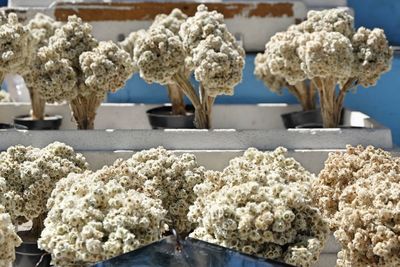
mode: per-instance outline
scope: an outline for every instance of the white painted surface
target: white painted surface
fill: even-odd
[[[54,141],[62,141],[82,150],[133,150],[153,147],[158,145],[162,145],[170,149],[220,149],[224,150],[245,149],[252,146],[261,149],[273,149],[279,146],[284,146],[290,149],[331,149],[344,148],[346,144],[353,144],[371,145],[384,148],[393,148],[391,131],[375,122],[366,115],[359,112],[348,111],[345,116],[345,125],[361,126],[369,128],[352,129],[284,129],[280,116],[282,114],[300,109],[298,105],[274,104],[244,105],[215,105],[213,113],[213,130],[180,129],[158,130],[150,130],[145,111],[155,105],[133,104],[103,104],[99,109],[94,128],[103,130],[83,131],[76,131],[67,105],[50,105],[47,110],[49,115],[58,114],[64,117],[62,126],[60,131],[0,131],[0,151],[12,145],[19,144],[42,146]],[[29,114],[29,104],[15,103],[17,104],[0,104],[0,122],[11,123],[15,116]]]

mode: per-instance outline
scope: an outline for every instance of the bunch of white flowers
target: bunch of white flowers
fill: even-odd
[[[14,13],[9,13],[7,21],[0,24],[0,72],[3,76],[8,73],[17,73],[21,74],[26,70],[26,66],[28,66],[32,57],[34,47],[30,33],[27,28],[18,22],[18,16]],[[4,78],[2,76],[1,80]]]
[[[342,251],[338,255],[337,266],[352,266],[356,267],[369,266],[381,266],[388,267],[400,265],[400,158],[393,158],[390,153],[370,146],[365,148],[361,146],[356,147],[348,146],[346,153],[331,153],[317,180],[313,183],[312,194],[315,202],[330,221],[330,225],[334,232],[335,237],[342,246]]]
[[[62,143],[55,142],[42,149],[36,148],[30,146],[26,147],[19,145],[8,148],[7,151],[0,153],[0,204],[4,206],[8,213],[9,213],[14,224],[24,223],[38,217],[46,212],[46,203],[57,181],[66,176],[72,172],[79,173],[87,169],[88,166],[83,156],[74,152],[72,148]]]
[[[34,18],[30,20],[26,27],[30,33],[30,38],[32,39],[33,49],[31,56],[32,57],[30,66],[24,66],[30,70],[23,73],[24,80],[30,93],[31,103],[32,108],[31,113],[32,118],[41,120],[44,118],[45,108],[45,101],[37,88],[37,83],[36,78],[40,75],[39,71],[41,67],[41,63],[37,55],[37,51],[42,47],[47,45],[50,37],[54,34],[55,30],[61,26],[61,23],[55,21],[51,18],[41,13],[37,13]]]
[[[107,92],[111,91],[115,91],[123,86],[128,78],[132,75],[134,68],[130,55],[117,45],[112,42],[99,42],[92,36],[92,27],[88,23],[84,23],[81,18],[74,16],[70,16],[67,23],[55,31],[54,35],[50,38],[47,45],[40,48],[37,53],[38,58],[40,63],[40,67],[36,78],[38,90],[45,100],[49,102],[55,102],[68,101],[72,110],[73,115],[79,129],[93,129],[97,109],[103,100]]]
[[[142,151],[135,154],[129,160],[114,163],[115,172],[121,176],[120,181],[127,187],[144,193],[149,197],[161,200],[163,206],[168,212],[167,216],[170,226],[176,229],[180,233],[188,233],[196,226],[186,218],[189,210],[189,206],[192,205],[196,198],[193,192],[193,188],[204,180],[204,167],[199,166],[194,155],[186,153],[179,156],[161,147],[158,148]]]
[[[221,172],[210,171],[206,173],[204,183],[195,186],[194,191],[198,197],[188,215],[190,220],[200,225],[190,236],[244,252],[250,254],[281,261],[298,266],[310,266],[317,261],[325,242],[329,231],[328,226],[317,208],[313,207],[310,197],[312,175],[293,159],[285,157],[286,149],[281,147],[272,152],[261,152],[253,148],[248,149],[243,156],[231,160],[229,166]]]
[[[0,204],[0,267],[9,267],[11,262],[15,261],[15,247],[17,247],[21,244],[21,240],[16,233],[14,225],[12,223],[10,215],[6,211],[4,207]]]
[[[161,201],[148,197],[144,194],[129,188],[124,184],[124,179],[111,167],[106,167],[94,173],[88,172],[81,174],[72,174],[58,182],[48,203],[49,212],[45,222],[45,228],[38,242],[39,247],[51,253],[54,266],[86,266],[133,250],[160,239],[167,226],[163,224],[167,212],[162,206]]]
[[[354,18],[343,8],[316,11],[310,11],[305,22],[289,27],[287,31],[276,33],[266,45],[264,54],[258,54],[255,60],[255,75],[265,83],[272,91],[279,92],[285,87],[298,98],[304,110],[315,109],[315,95],[317,90],[320,97],[321,108],[324,127],[337,127],[339,123],[345,95],[350,89],[358,85],[365,87],[375,85],[382,74],[390,70],[393,52],[382,29],[371,30],[361,27],[356,30],[354,26]],[[336,90],[337,86],[340,90],[338,94]]]
[[[193,155],[187,154],[178,156],[160,147],[159,148],[142,151],[135,154],[128,161],[117,160],[113,165],[92,173],[72,174],[58,182],[47,204],[50,210],[45,223],[45,228],[38,243],[41,248],[52,254],[54,263],[58,266],[67,266],[73,264],[88,264],[110,258],[130,251],[160,239],[163,233],[169,228],[174,228],[180,233],[186,233],[193,229],[195,224],[187,219],[188,208],[194,202],[195,196],[192,188],[203,180],[204,167],[199,167]]]
[[[139,68],[140,76],[149,83],[154,82],[169,86],[177,86],[181,93],[187,95],[195,108],[196,112],[195,125],[199,128],[210,128],[210,120],[211,108],[216,97],[223,94],[232,95],[235,87],[241,80],[244,66],[244,50],[237,43],[234,37],[228,30],[224,22],[223,15],[215,11],[209,11],[205,5],[199,5],[196,14],[189,18],[178,9],[173,10],[170,15],[159,15],[146,33],[141,35],[135,40],[134,51],[134,60]],[[195,78],[201,84],[197,93],[188,79],[190,72],[194,72]],[[173,103],[182,103],[182,101],[171,99]]]

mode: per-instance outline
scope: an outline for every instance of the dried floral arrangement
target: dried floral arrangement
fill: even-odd
[[[220,95],[233,95],[234,87],[242,80],[242,71],[244,67],[244,50],[237,43],[234,37],[228,30],[225,24],[223,15],[215,11],[208,11],[207,7],[199,4],[196,14],[189,18],[178,9],[173,10],[169,15],[159,15],[148,30],[132,33],[123,44],[126,49],[130,50],[141,77],[149,83],[158,83],[167,86],[175,114],[184,114],[183,94],[187,96],[195,108],[195,124],[197,128],[210,128],[211,110],[216,97]],[[191,72],[200,85],[197,93],[189,80]]]
[[[14,146],[9,148],[5,151],[0,153],[0,203],[9,214],[14,225],[18,225],[33,220],[33,226],[30,235],[33,239],[37,238],[43,228],[43,221],[47,213],[46,203],[55,185],[61,178],[65,177],[72,172],[78,173],[86,170],[88,166],[84,158],[81,154],[75,153],[72,148],[62,143],[55,142],[42,149],[36,148],[30,146],[26,147],[21,145]]]
[[[264,54],[258,54],[255,60],[255,75],[265,83],[272,91],[279,92],[284,88],[288,88],[299,100],[304,110],[315,108],[315,92],[318,92],[324,127],[338,127],[344,99],[347,92],[358,85],[368,87],[376,84],[382,74],[390,70],[393,52],[382,29],[354,28],[354,18],[344,9],[329,9],[320,11],[309,11],[305,21],[297,25],[293,25],[285,32],[276,33],[267,44]]]
[[[361,146],[353,147],[348,145],[345,153],[336,152],[330,154],[317,180],[313,183],[312,194],[315,203],[329,220],[330,226],[334,233],[336,239],[340,244],[342,249],[338,254],[337,266],[352,266],[356,267],[369,266],[380,266],[390,267],[400,265],[400,159],[391,156],[389,152],[369,146],[365,148]]]
[[[78,16],[70,16],[65,24],[55,31],[54,35],[50,37],[47,45],[42,47],[38,50],[37,56],[40,64],[36,80],[36,84],[41,96],[48,102],[57,102],[68,101],[70,105],[74,118],[77,124],[78,129],[93,129],[97,109],[105,97],[106,93],[110,91],[115,91],[123,86],[128,78],[133,74],[133,64],[128,53],[111,41],[106,41],[98,42],[92,35],[92,28],[88,23],[84,23]]]
[[[248,149],[243,156],[231,160],[228,166],[221,172],[210,171],[206,172],[204,182],[193,187],[197,198],[188,215],[189,219],[199,225],[190,236],[199,239],[261,257],[273,259],[297,266],[311,266],[317,261],[330,229],[317,208],[312,205],[310,194],[313,175],[307,171],[294,159],[286,157],[286,149],[281,147],[272,152],[261,152],[253,148]]]
[[[86,172],[82,174],[72,174],[59,181],[48,202],[49,213],[45,223],[45,228],[39,241],[39,246],[52,254],[53,262],[56,266],[68,266],[75,264],[88,265],[92,263],[120,255],[160,239],[163,233],[167,230],[173,228],[180,233],[186,233],[194,228],[195,224],[187,219],[188,208],[194,202],[195,198],[193,187],[202,181],[204,169],[198,165],[194,156],[190,154],[185,154],[178,156],[160,147],[139,152],[126,161],[118,160],[112,166],[104,168],[96,172]]]

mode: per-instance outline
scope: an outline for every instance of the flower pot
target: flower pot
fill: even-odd
[[[0,123],[0,129],[12,129],[27,130],[28,128],[26,126],[18,124],[12,124]]]
[[[16,248],[16,258],[13,267],[46,267],[50,266],[51,258],[50,254],[44,251],[39,249],[36,242],[23,242],[20,246]]]
[[[193,106],[186,106],[187,114],[185,115],[176,115],[172,114],[172,106],[161,106],[163,107],[158,107],[150,109],[146,112],[148,117],[149,122],[153,129],[181,128],[187,128],[191,129],[195,128],[194,123],[194,110]]]
[[[32,119],[32,117],[28,115],[23,115],[25,116],[19,116],[15,118],[14,119],[14,123],[26,126],[29,130],[58,130],[60,126],[62,121],[62,117],[58,115],[48,116],[44,116],[46,117],[42,120],[36,120]]]
[[[324,128],[322,119],[321,110],[316,108],[315,110],[303,111],[287,113],[281,115],[285,128]],[[353,126],[347,125],[343,125],[344,120],[344,116],[346,109],[343,107],[342,111],[340,123],[338,128],[346,128],[353,129],[364,128],[362,127]]]
[[[287,113],[281,115],[284,125],[287,128],[323,128],[321,127],[323,123],[320,109],[315,110],[303,111]],[[308,127],[310,126],[320,126],[318,127]],[[303,125],[307,127],[298,127]]]

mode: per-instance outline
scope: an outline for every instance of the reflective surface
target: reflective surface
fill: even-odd
[[[93,265],[93,267],[152,267],[241,267],[290,267],[291,265],[263,259],[242,254],[232,250],[208,243],[199,240],[188,238],[178,243],[173,235],[129,253],[124,254],[115,258]]]

